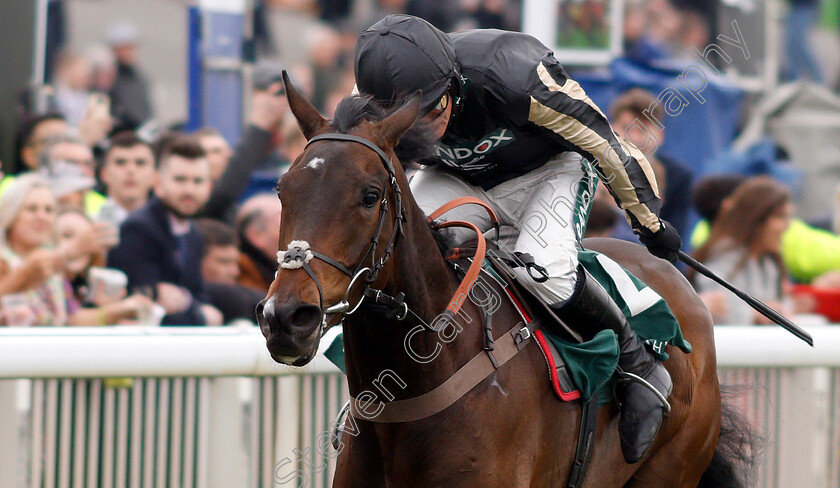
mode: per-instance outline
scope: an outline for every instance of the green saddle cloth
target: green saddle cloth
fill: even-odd
[[[579,261],[596,280],[608,291],[627,318],[631,326],[648,345],[659,360],[668,360],[666,345],[674,345],[687,353],[691,353],[691,346],[683,337],[677,320],[663,299],[641,281],[605,255],[591,251],[578,251]],[[618,364],[619,348],[616,334],[611,330],[603,330],[586,343],[573,343],[556,336],[543,332],[548,339],[555,345],[566,364],[572,380],[580,391],[582,400],[586,401],[596,392],[606,386],[613,375]],[[346,374],[342,333],[325,336],[324,355]],[[600,396],[602,402],[609,401],[610,395],[606,394]]]
[[[668,360],[666,346],[673,345],[687,353],[691,353],[691,346],[682,335],[678,322],[666,303],[655,291],[607,256],[593,251],[578,251],[578,260],[594,278],[605,288],[627,318],[631,327],[648,345],[658,360]],[[613,375],[618,364],[619,348],[617,336],[612,330],[604,330],[595,335],[593,339],[584,343],[575,343],[542,331],[555,346],[566,364],[571,378],[580,391],[582,400],[587,401],[593,394],[606,386]],[[602,403],[610,400],[611,396],[608,392],[599,396]]]

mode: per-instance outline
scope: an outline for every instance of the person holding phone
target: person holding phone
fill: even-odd
[[[105,229],[96,227],[71,239],[58,243],[53,239],[58,207],[57,200],[46,180],[38,174],[30,173],[18,177],[7,189],[0,199],[0,298],[0,304],[15,302],[16,313],[26,307],[31,314],[28,325],[92,325],[97,317],[81,313],[81,308],[64,273],[70,263],[83,256],[102,252],[114,243],[114,236]],[[8,300],[10,295],[16,295],[15,300]]]
[[[105,261],[105,248],[93,253],[81,255],[68,261],[64,267],[63,274],[71,284],[73,296],[82,306],[76,314],[75,322],[91,325],[109,325],[125,323],[138,323],[139,318],[150,316],[149,312],[154,306],[154,302],[141,294],[136,294],[126,297],[127,277],[118,270],[103,268]],[[98,225],[78,209],[66,208],[58,211],[55,228],[55,240],[59,246],[70,244],[84,234],[95,232]]]

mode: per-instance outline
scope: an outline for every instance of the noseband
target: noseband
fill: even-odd
[[[379,273],[390,258],[402,233],[402,225],[406,220],[405,213],[401,203],[401,190],[397,182],[395,169],[391,160],[382,149],[367,139],[355,135],[336,133],[328,133],[315,136],[309,140],[306,147],[317,141],[331,140],[353,142],[367,147],[378,155],[388,173],[388,185],[394,196],[395,213],[393,230],[381,258],[376,259],[376,252],[388,208],[388,189],[383,193],[377,226],[367,250],[354,269],[350,269],[331,257],[311,249],[306,241],[293,241],[287,245],[287,250],[278,252],[277,256],[280,268],[287,269],[303,268],[315,283],[318,289],[321,315],[321,330],[325,329],[327,324],[327,315],[340,313],[344,316],[354,313],[361,305],[366,295],[364,292],[359,300],[351,309],[349,301],[352,288],[363,274],[368,285],[376,280]],[[309,265],[313,258],[319,259],[350,277],[350,282],[345,292],[344,299],[335,304],[324,308],[324,294],[321,284]],[[369,258],[369,264],[365,264]]]

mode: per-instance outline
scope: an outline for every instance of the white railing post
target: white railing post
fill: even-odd
[[[207,443],[205,447],[208,451],[207,476],[207,488],[218,488],[241,487],[247,486],[246,475],[247,460],[245,455],[244,448],[242,404],[240,400],[238,378],[216,378],[209,381],[207,436]]]
[[[17,407],[17,380],[2,380],[0,384],[0,446],[2,446],[2,454],[0,454],[0,480],[18,480],[19,469],[19,463],[23,461],[21,458],[22,452],[20,448],[21,442],[20,436],[21,432],[20,417]]]
[[[828,467],[824,464],[830,450],[828,420],[829,416],[827,395],[829,376],[823,368],[796,369],[792,368],[782,371],[779,397],[780,403],[777,407],[778,429],[774,437],[778,447],[777,467],[778,473],[777,488],[789,487],[833,488],[828,486]]]

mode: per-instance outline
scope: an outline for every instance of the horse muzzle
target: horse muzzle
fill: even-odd
[[[316,305],[300,302],[292,302],[278,303],[273,295],[259,302],[256,309],[257,320],[261,331],[266,340],[266,346],[273,359],[280,363],[296,366],[302,366],[308,363],[314,356],[317,349],[320,337],[322,316],[320,308]]]

